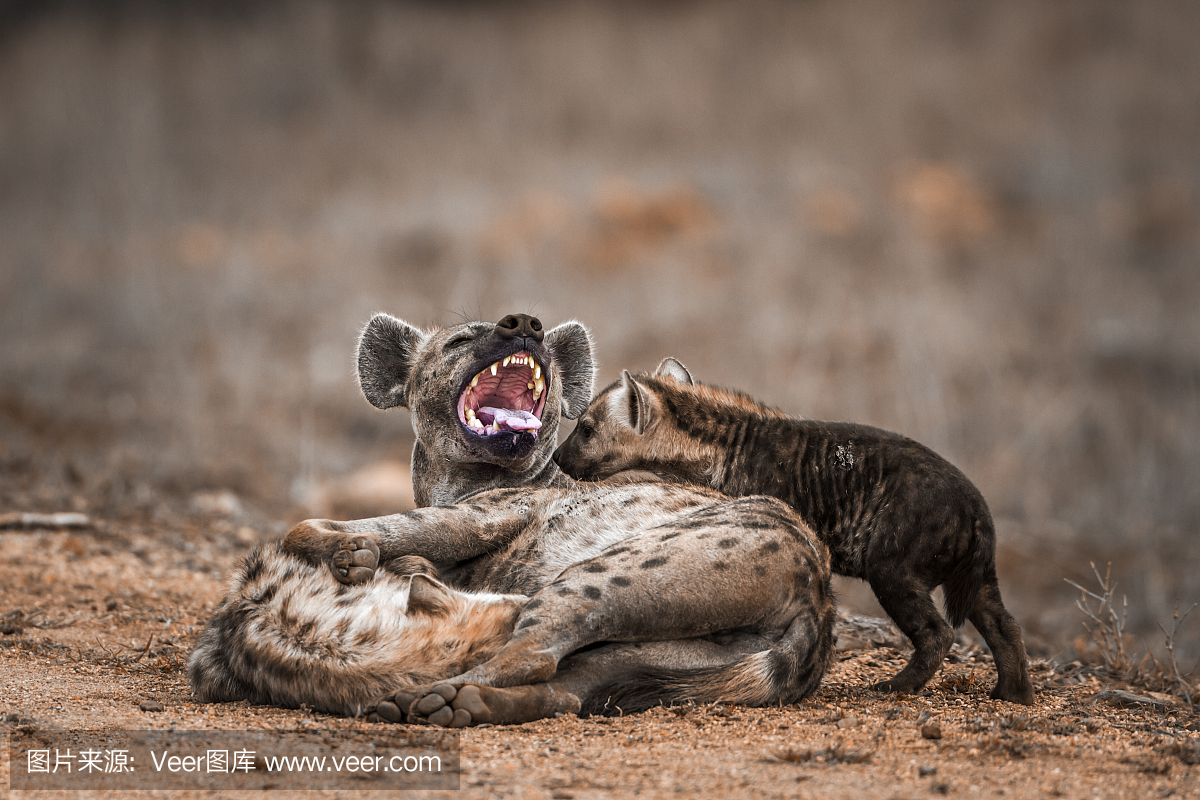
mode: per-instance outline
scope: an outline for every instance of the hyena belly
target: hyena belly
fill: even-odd
[[[955,628],[970,618],[995,654],[999,678],[993,697],[1028,704],[1034,699],[1020,628],[1002,604],[996,575],[994,529],[988,508],[977,488],[955,467],[928,448],[903,436],[863,425],[794,419],[736,392],[695,384],[681,364],[669,358],[653,376],[628,374],[599,394],[555,456],[562,468],[579,479],[597,479],[624,470],[641,470],[714,487],[733,496],[764,494],[786,501],[829,547],[834,571],[868,581],[884,609],[914,644],[914,654],[905,670],[877,688],[893,691],[916,691],[937,672],[954,639],[953,630],[937,611],[929,595],[933,588],[944,585],[947,616]]]
[[[236,572],[233,584],[203,634],[189,661],[189,680],[200,702],[226,702],[238,700],[295,708],[303,705],[325,712],[355,716],[381,694],[454,676],[496,654],[509,637],[527,597],[455,591],[424,575],[402,576],[382,571],[372,582],[351,586],[337,582],[324,565],[312,565],[285,553],[278,543],[268,544],[253,552]]]

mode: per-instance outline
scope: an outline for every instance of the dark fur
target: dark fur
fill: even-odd
[[[867,580],[886,611],[914,643],[915,653],[907,668],[878,688],[914,692],[934,676],[953,641],[952,629],[937,613],[928,593],[935,587],[944,586],[946,616],[955,628],[971,619],[995,654],[999,678],[993,697],[1031,704],[1033,695],[1020,628],[1001,603],[995,568],[995,535],[992,519],[981,493],[958,469],[923,445],[897,434],[864,425],[793,419],[740,393],[695,384],[679,362],[669,358],[655,374],[626,375],[599,394],[555,456],[561,468],[579,479],[598,479],[625,470],[648,470],[660,476],[709,486],[735,496],[766,494],[788,502],[830,548],[833,572]]]
[[[610,709],[618,694],[635,707],[679,700],[769,704],[795,701],[814,690],[832,659],[834,611],[827,551],[793,512],[778,500],[761,496],[734,500],[709,490],[660,484],[577,485],[552,462],[558,418],[582,414],[594,383],[590,337],[574,322],[534,336],[531,321],[515,314],[513,324],[471,323],[425,332],[383,314],[371,322],[359,343],[360,381],[366,398],[379,407],[408,406],[417,436],[412,468],[419,509],[405,514],[348,522],[310,520],[295,527],[282,542],[283,552],[316,570],[296,578],[313,592],[370,586],[408,556],[425,558],[457,589],[531,595],[506,645],[433,692],[400,679],[376,706],[379,717],[394,720],[410,715],[447,725],[524,721],[566,711]],[[545,374],[547,396],[540,432],[479,438],[462,425],[455,402],[471,378],[490,364],[517,351],[529,352]],[[303,643],[292,625],[274,623],[270,636],[252,642],[244,620],[220,612],[192,659],[192,683],[200,697],[280,700],[279,685],[289,680],[285,660],[259,657],[219,694],[210,685],[259,645],[284,650]],[[343,698],[337,660],[321,665],[320,679],[304,683],[301,701],[324,709],[351,708],[364,697]],[[232,599],[247,582],[285,568],[282,561],[247,564],[236,580]],[[305,635],[328,644],[339,632],[319,620]],[[404,637],[387,640],[394,652],[404,651]],[[446,628],[445,637],[470,635]]]

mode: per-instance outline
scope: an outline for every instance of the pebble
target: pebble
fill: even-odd
[[[140,710],[147,712],[160,712],[164,710],[163,705],[157,701],[153,700],[144,700],[139,703]]]
[[[920,727],[921,736],[925,739],[938,740],[942,738],[942,730],[939,724],[927,724]]]

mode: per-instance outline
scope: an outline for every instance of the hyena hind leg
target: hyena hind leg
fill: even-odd
[[[1028,705],[1034,704],[1034,692],[1029,676],[1028,661],[1019,624],[1007,611],[1002,603],[997,579],[992,575],[979,589],[969,619],[983,637],[991,650],[998,674],[998,682],[991,694],[992,698]]]
[[[909,693],[917,692],[936,674],[954,642],[954,632],[938,610],[931,597],[928,588],[912,577],[899,581],[893,577],[886,582],[871,580],[870,584],[884,610],[913,644],[914,652],[907,665],[896,676],[873,686],[877,691]]]
[[[721,669],[769,645],[762,637],[744,636],[726,645],[700,639],[635,643],[613,643],[570,656],[562,662],[561,668],[549,681],[505,688],[460,683],[457,679],[427,687],[403,690],[378,702],[373,712],[383,721],[425,722],[446,727],[466,727],[483,723],[516,724],[566,713],[592,713],[633,712],[676,699],[680,686],[654,685],[665,677],[682,677],[687,671]]]

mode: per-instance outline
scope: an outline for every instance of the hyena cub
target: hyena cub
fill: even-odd
[[[999,679],[991,697],[1030,705],[1034,699],[1020,627],[1002,604],[995,568],[995,533],[990,513],[980,492],[959,470],[925,446],[900,435],[865,425],[795,419],[737,392],[696,384],[681,363],[668,357],[652,375],[627,373],[597,396],[554,457],[562,469],[575,478],[597,480],[625,470],[647,470],[661,476],[709,486],[734,496],[769,494],[790,504],[829,547],[833,572],[867,580],[884,609],[914,644],[914,654],[902,672],[874,688],[885,691],[913,692],[926,684],[939,668],[954,639],[953,629],[969,619],[984,637],[994,655]],[[943,585],[948,626],[932,602],[930,591]]]
[[[369,700],[408,687],[413,688],[453,677],[493,657],[509,639],[528,597],[453,590],[435,578],[434,568],[422,558],[406,557],[392,562],[369,583],[351,586],[331,580],[325,565],[314,565],[286,552],[279,541],[260,546],[245,559],[189,662],[190,679],[200,702],[228,702],[238,700],[296,708],[304,704],[323,712],[353,716],[363,713]]]

